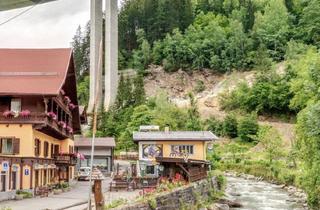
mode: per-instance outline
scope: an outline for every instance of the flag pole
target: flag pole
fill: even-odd
[[[93,163],[95,147],[94,145],[96,135],[97,127],[97,108],[99,105],[97,107],[97,102],[98,100],[99,94],[97,94],[99,90],[101,83],[100,85],[100,80],[99,73],[98,74],[96,79],[95,92],[95,97],[93,109],[93,122],[92,133],[91,150],[90,169],[89,184],[88,201],[88,205],[87,209],[89,210],[93,209],[91,207],[91,203],[92,185],[92,181]],[[100,43],[99,57],[98,64],[98,68],[102,68],[101,67],[102,59],[102,40]],[[98,72],[101,72],[101,69],[99,69],[99,71]]]

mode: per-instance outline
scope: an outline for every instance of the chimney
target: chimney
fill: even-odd
[[[166,132],[164,133],[169,133],[170,129],[169,130],[169,126],[166,126],[164,130]]]

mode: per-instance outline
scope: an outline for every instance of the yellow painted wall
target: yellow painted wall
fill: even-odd
[[[30,179],[31,173],[31,167],[27,165],[26,165],[24,166],[23,167],[23,171],[22,169],[23,177],[23,189],[30,189],[30,181],[31,177]],[[29,175],[25,175],[25,169],[28,169],[29,171]],[[34,186],[34,173],[33,175],[33,188]]]
[[[157,144],[162,144],[163,146],[163,157],[170,157],[171,149],[171,145],[192,145],[194,146],[194,150],[193,155],[189,155],[189,159],[204,160],[206,160],[206,146],[205,142],[201,141],[156,141]]]
[[[49,156],[50,158],[51,150],[51,144],[59,144],[60,146],[60,152],[68,153],[69,151],[69,145],[73,146],[74,145],[74,141],[71,139],[59,140],[47,135],[36,130],[34,130],[34,136],[32,140],[34,146],[35,142],[35,139],[39,139],[41,142],[41,153],[40,157],[44,157],[44,151],[43,146],[45,141],[49,142]]]
[[[66,139],[62,141],[61,142],[61,151],[65,153],[69,152],[69,146],[74,146],[74,141],[71,139]]]
[[[0,124],[0,136],[3,137],[13,137],[20,138],[20,152],[18,155],[14,155],[15,157],[28,156],[26,157],[34,156],[34,144],[35,143],[31,144],[30,140],[31,141],[34,142],[34,140],[32,141],[33,137],[33,132],[32,125],[26,125],[24,124],[20,126],[21,125],[15,124],[11,124],[8,126],[4,124]],[[12,155],[10,155],[10,156],[14,156]]]

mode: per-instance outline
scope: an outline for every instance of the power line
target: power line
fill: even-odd
[[[43,1],[44,0],[42,0],[38,2],[32,6],[24,10],[16,15],[15,15],[11,17],[5,21],[0,23],[0,27],[1,26],[13,20],[26,13],[35,7]]]

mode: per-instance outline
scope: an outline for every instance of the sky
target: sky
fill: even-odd
[[[90,0],[60,0],[42,4],[36,6],[24,14],[5,24],[0,26],[0,48],[63,48],[71,46],[72,39],[79,25],[83,28],[90,19]],[[23,8],[2,12],[0,12],[0,23],[1,23],[21,12],[28,8]]]

